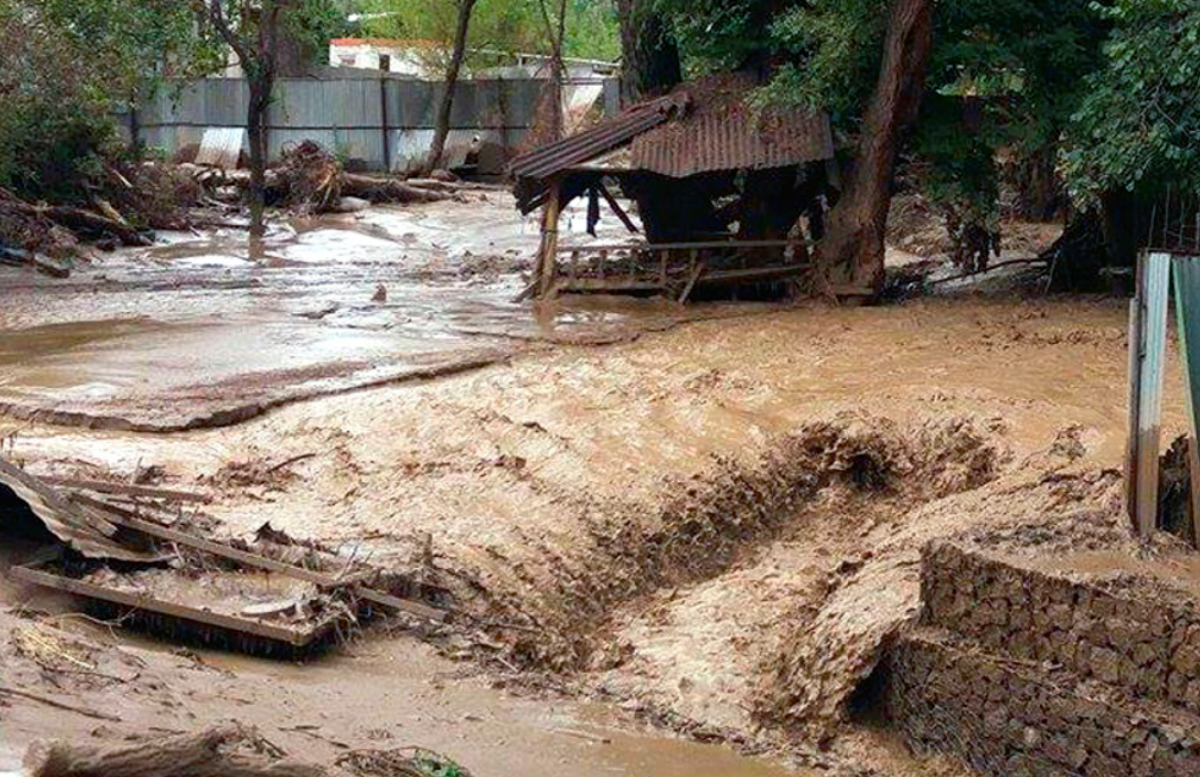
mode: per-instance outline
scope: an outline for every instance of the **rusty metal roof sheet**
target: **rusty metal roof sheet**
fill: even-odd
[[[515,181],[519,207],[526,213],[543,201],[549,178],[587,166],[621,148],[630,148],[626,170],[651,172],[679,178],[712,171],[776,168],[832,158],[835,150],[828,115],[796,108],[769,107],[759,110],[747,104],[746,98],[754,90],[754,82],[743,74],[714,75],[679,87],[669,95],[644,102],[585,131],[514,158],[509,170]],[[608,171],[611,164],[599,167]]]
[[[682,178],[704,172],[777,168],[831,158],[834,153],[832,134],[828,115],[796,109],[766,109],[758,114],[741,99],[714,106],[698,102],[695,110],[684,119],[657,127],[634,139],[632,145],[632,164],[634,168],[672,177]]]
[[[543,179],[605,154],[626,144],[639,135],[668,120],[688,107],[691,98],[685,93],[673,94],[639,104],[610,119],[604,121],[589,129],[516,157],[510,165],[510,173],[517,179]]]

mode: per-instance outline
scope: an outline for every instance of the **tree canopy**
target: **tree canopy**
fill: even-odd
[[[1063,173],[1073,196],[1080,202],[1094,202],[1105,190],[1143,190],[1152,195],[1169,185],[1194,192],[1200,189],[1200,5],[1186,0],[1118,0],[1110,7],[1096,7],[1114,29],[1104,46],[1104,64],[1083,81],[1082,95],[1069,125],[1063,159]]]
[[[549,41],[538,0],[478,0],[472,11],[468,45],[467,64],[473,66],[485,66],[496,63],[496,58],[484,51],[499,51],[549,54]],[[391,38],[432,40],[448,44],[430,52],[431,65],[440,66],[449,58],[448,43],[453,40],[457,16],[457,0],[363,0],[366,13],[365,30],[372,35]],[[612,0],[568,0],[564,56],[611,60],[619,58],[620,48],[616,11]]]

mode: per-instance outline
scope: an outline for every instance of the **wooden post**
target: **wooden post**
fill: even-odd
[[[548,295],[552,287],[556,264],[556,258],[558,243],[558,227],[561,209],[562,180],[554,180],[551,185],[543,216],[542,236],[537,267],[538,297],[543,298]]]
[[[383,161],[383,169],[388,173],[392,172],[390,143],[389,132],[389,123],[387,99],[387,81],[385,77],[381,76],[379,84],[381,119],[381,134]]]

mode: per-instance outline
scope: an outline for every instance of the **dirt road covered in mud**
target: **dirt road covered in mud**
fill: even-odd
[[[210,491],[223,534],[246,537],[262,526],[344,547],[385,567],[420,572],[449,590],[478,627],[432,640],[440,656],[415,638],[370,632],[344,656],[294,670],[238,660],[205,658],[235,673],[239,702],[206,688],[176,699],[163,689],[110,687],[105,698],[142,712],[173,698],[185,718],[237,717],[263,723],[285,708],[289,725],[306,724],[326,691],[343,693],[312,732],[357,747],[375,736],[351,709],[386,685],[396,704],[428,705],[429,718],[384,717],[404,739],[442,747],[484,775],[530,774],[522,749],[540,765],[551,752],[570,773],[768,774],[774,765],[671,750],[682,770],[635,760],[659,746],[588,728],[589,715],[631,717],[692,736],[859,773],[914,775],[959,774],[957,765],[909,757],[882,731],[855,716],[857,693],[888,638],[916,612],[918,551],[930,539],[1028,526],[1098,549],[1125,540],[1118,509],[1125,414],[1126,304],[1119,300],[976,298],[964,296],[853,310],[803,306],[663,327],[670,314],[653,307],[621,309],[630,335],[601,347],[544,340],[469,371],[286,404],[238,424],[175,433],[93,430],[35,420],[0,420],[0,433],[33,473],[123,477],[151,464],[163,468],[165,483]],[[106,413],[151,416],[145,403],[160,386],[105,398]],[[1183,428],[1181,379],[1173,366],[1168,373],[1167,432]],[[166,686],[203,670],[158,656]],[[190,397],[166,387],[161,398],[174,417],[194,412]],[[439,292],[450,306],[467,304],[476,287],[460,281]],[[50,359],[64,374],[93,351],[67,348]],[[8,735],[19,744],[39,732],[34,711]],[[529,328],[533,315],[498,304],[509,327]],[[369,334],[399,354],[404,326]],[[557,320],[586,320],[588,315],[564,303]],[[326,302],[296,299],[277,304],[300,311]],[[369,299],[377,272],[352,292]],[[428,318],[445,327],[445,308]],[[316,364],[327,357],[299,347]]]

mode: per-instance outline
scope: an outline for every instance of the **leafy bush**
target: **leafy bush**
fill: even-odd
[[[111,149],[116,139],[115,121],[95,82],[98,77],[80,54],[60,36],[50,35],[41,16],[23,5],[0,2],[0,39],[7,41],[0,49],[0,147],[0,185],[27,199],[68,200],[84,197],[83,182],[100,171],[100,153]]]
[[[1111,7],[1096,6],[1116,26],[1104,49],[1108,64],[1087,79],[1087,93],[1073,118],[1068,145],[1062,156],[1062,167],[1073,197],[1082,202],[1094,202],[1109,190],[1141,191],[1157,195],[1168,185],[1195,190],[1200,188],[1200,6],[1192,0],[1116,0]]]

